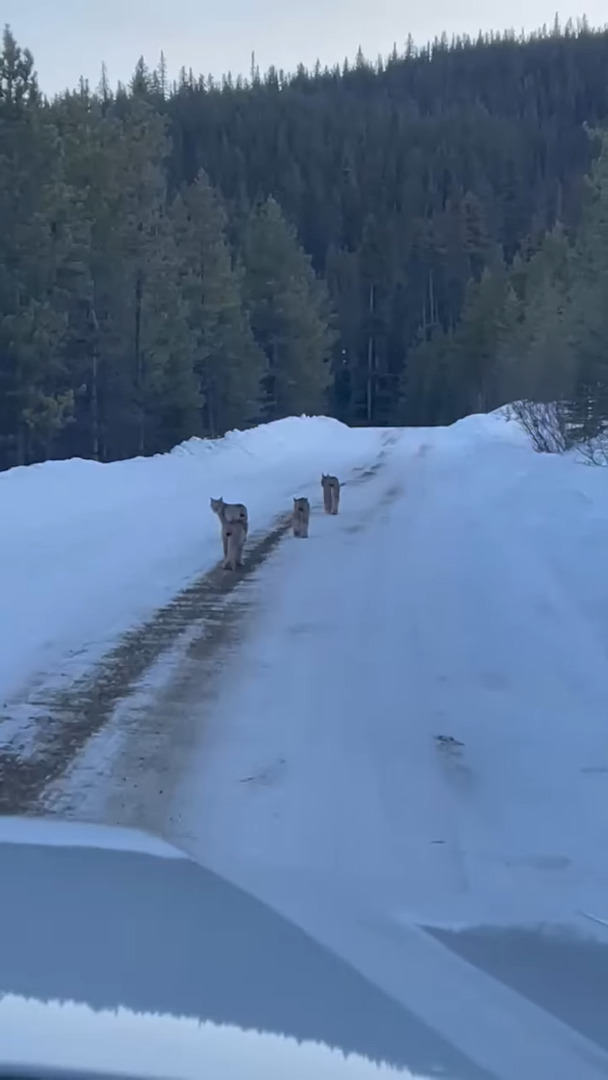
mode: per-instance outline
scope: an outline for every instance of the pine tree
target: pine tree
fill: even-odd
[[[250,425],[257,420],[259,409],[260,381],[263,373],[264,357],[254,339],[244,302],[241,271],[233,263],[226,237],[226,216],[220,200],[204,173],[174,201],[172,216],[180,267],[180,285],[186,306],[190,346],[202,397],[204,432],[215,437],[234,427]]]
[[[604,133],[592,135],[601,150],[593,168],[586,194],[584,218],[572,256],[572,282],[569,294],[570,303],[568,324],[570,345],[577,358],[577,373],[572,405],[572,420],[582,438],[592,438],[605,431],[608,424],[608,136]]]
[[[180,291],[178,255],[168,211],[165,163],[169,147],[165,121],[146,99],[146,71],[141,61],[133,79],[133,94],[103,99],[88,95],[68,95],[57,107],[69,176],[82,201],[82,213],[90,236],[86,272],[80,281],[73,340],[79,342],[80,362],[74,354],[73,378],[80,383],[77,418],[92,439],[87,452],[105,459],[166,449],[178,441],[200,431],[200,403],[187,330],[187,310]]]
[[[298,413],[314,414],[325,410],[330,374],[328,363],[334,339],[328,295],[324,283],[315,276],[310,260],[298,243],[295,231],[287,223],[277,202],[270,197],[252,213],[244,238],[243,251],[246,291],[254,334],[266,357],[267,373],[263,381],[264,395],[262,412],[265,419],[274,419]]]
[[[512,341],[520,316],[519,305],[503,261],[497,257],[492,268],[485,269],[479,282],[470,278],[466,289],[462,318],[456,328],[446,331],[440,328],[411,352],[401,387],[402,413],[408,421],[449,423],[469,413],[495,408],[504,402],[504,377],[499,372],[498,361],[504,347]]]
[[[457,410],[454,417],[471,412],[479,412],[494,408],[500,403],[496,398],[496,357],[501,344],[511,336],[517,317],[517,311],[505,264],[500,258],[496,258],[493,266],[485,268],[479,282],[470,281],[467,288],[461,321],[454,333],[455,355],[451,373]]]
[[[62,175],[57,133],[47,109],[40,100],[31,54],[19,48],[9,29],[5,28],[0,61],[0,284],[0,462],[5,465],[23,464],[49,455],[54,437],[69,419],[72,403],[62,357],[66,326],[63,310],[54,303],[58,274],[67,255],[64,221],[67,196]]]
[[[568,338],[569,299],[572,265],[570,246],[563,229],[558,224],[545,238],[541,246],[526,263],[516,265],[511,275],[514,288],[519,289],[518,314],[512,325],[512,331],[502,342],[497,359],[502,401],[509,402],[522,399],[534,402],[552,402],[569,399],[573,393],[575,376],[573,355]]]

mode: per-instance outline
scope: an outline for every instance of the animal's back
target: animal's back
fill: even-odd
[[[236,521],[240,521],[244,526],[246,534],[248,529],[248,512],[246,506],[242,503],[234,503],[232,504],[224,502],[223,499],[216,500],[211,499],[211,508],[218,516],[223,525]]]
[[[241,521],[246,530],[248,526],[248,514],[246,506],[241,503],[235,503],[233,504],[225,504],[226,515],[225,519],[227,523],[235,521]]]

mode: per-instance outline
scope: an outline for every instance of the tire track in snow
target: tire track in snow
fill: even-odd
[[[103,821],[140,828],[186,847],[192,825],[191,819],[183,814],[183,777],[191,775],[192,757],[198,755],[203,740],[209,750],[220,735],[214,718],[223,707],[222,696],[226,683],[242,677],[241,662],[258,630],[268,599],[261,572],[274,579],[273,561],[282,557],[277,546],[265,566],[243,581],[218,616],[222,626],[221,639],[213,649],[200,634],[164,657],[145,675],[134,692],[118,704],[110,723],[92,740],[56,783],[45,789],[41,804],[44,812],[86,820]],[[235,779],[239,787],[268,788],[281,781],[288,764],[279,752],[246,768]],[[356,481],[348,480],[349,488],[358,487],[379,474],[379,464],[360,470]],[[261,680],[274,679],[274,660],[256,661],[256,674]],[[334,536],[346,532],[344,519],[340,515],[328,532]],[[380,483],[372,499],[375,506],[383,506],[387,496]],[[314,506],[318,520],[324,517],[319,503]],[[288,547],[298,556],[301,546]]]
[[[289,528],[289,518],[281,516],[271,531],[251,544],[245,556],[243,569],[234,573],[225,572],[219,565],[180,593],[174,600],[141,626],[128,632],[96,667],[65,690],[37,693],[28,702],[33,711],[44,714],[44,723],[29,755],[12,751],[10,747],[0,754],[0,813],[22,813],[31,808],[45,786],[57,778],[88,739],[103,727],[120,701],[128,694],[144,674],[177,639],[197,622],[210,648],[221,644],[226,602],[239,584],[262,564]]]
[[[0,753],[0,814],[36,813],[43,791],[60,778],[89,740],[104,728],[121,702],[132,694],[148,670],[183,639],[192,638],[201,659],[221,651],[234,633],[235,624],[243,613],[243,605],[233,603],[235,592],[268,558],[290,528],[290,513],[279,515],[270,531],[251,536],[245,555],[243,568],[235,572],[224,571],[220,563],[184,590],[146,622],[126,633],[98,664],[63,688],[44,686],[34,688],[26,697],[6,704],[1,719],[9,722],[26,712],[35,728],[34,735],[28,748],[6,746]],[[387,450],[398,435],[390,432],[383,441],[384,447],[376,461],[353,472],[346,482],[350,485],[365,483],[374,477],[383,465]]]

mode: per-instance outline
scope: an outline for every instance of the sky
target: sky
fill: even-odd
[[[410,32],[418,45],[444,32],[476,34],[479,29],[534,29],[545,23],[552,25],[556,10],[563,22],[586,14],[590,24],[597,27],[608,22],[607,0],[587,0],[578,8],[562,8],[550,0],[514,0],[506,7],[489,0],[429,0],[413,4],[402,0],[282,0],[109,0],[54,0],[4,0],[2,18],[10,25],[20,45],[31,48],[42,88],[48,95],[76,85],[82,74],[96,87],[104,61],[112,84],[128,80],[141,54],[152,68],[164,50],[171,78],[176,76],[181,66],[218,77],[230,70],[234,75],[250,72],[252,51],[262,73],[272,64],[289,72],[301,62],[311,67],[318,58],[323,65],[354,57],[360,44],[369,59],[390,52],[395,42],[400,48]]]

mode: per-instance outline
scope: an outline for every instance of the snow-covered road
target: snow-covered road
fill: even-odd
[[[249,566],[232,587],[211,562],[217,553],[217,524],[206,519],[202,561],[188,532],[132,536],[122,555],[113,535],[112,567],[120,566],[120,580],[91,577],[91,557],[101,567],[102,547],[83,560],[98,531],[79,524],[80,563],[87,602],[87,625],[107,635],[110,617],[126,624],[129,610],[117,594],[138,557],[135,624],[152,602],[190,580],[187,591],[113,651],[96,672],[84,632],[77,679],[68,661],[20,701],[15,697],[5,718],[2,804],[142,828],[168,839],[285,913],[353,964],[456,1051],[447,1075],[510,1080],[608,1076],[608,928],[588,916],[608,920],[608,574],[608,504],[604,471],[533,453],[516,427],[495,416],[470,418],[447,429],[356,434],[328,421],[286,421],[286,454],[276,456],[276,434],[261,428],[232,443],[232,453],[254,447],[249,476],[230,472],[223,449],[206,483],[243,491],[249,482],[262,527],[250,537]],[[176,521],[199,521],[188,507],[201,475],[188,456],[186,472],[170,461],[139,463],[148,524],[157,514],[153,473],[166,475],[165,508],[176,499]],[[292,484],[313,497],[310,538],[297,541],[276,522]],[[323,515],[317,466],[331,470],[333,443],[344,485],[338,518]],[[125,487],[119,500],[103,472],[107,504],[125,506],[130,530],[137,526]],[[60,611],[60,643],[78,639],[78,627]],[[36,610],[35,645],[56,635]],[[32,661],[8,641],[22,671]],[[144,580],[166,567],[147,597]],[[289,431],[298,433],[300,450],[288,452]],[[265,467],[264,440],[272,449]]]
[[[191,658],[180,672],[180,649],[147,680],[169,680],[156,706],[144,703],[145,716],[160,711],[170,732],[172,708],[194,728],[195,744],[172,740],[180,761],[179,777],[169,777],[173,796],[155,808],[146,802],[147,825],[189,845],[208,862],[244,874],[244,866],[292,869],[343,882],[394,903],[404,915],[435,923],[570,918],[579,908],[594,910],[608,892],[605,816],[608,808],[608,671],[604,637],[574,587],[551,568],[551,527],[544,536],[516,516],[518,461],[522,483],[541,460],[503,438],[480,440],[478,449],[426,433],[397,435],[386,463],[363,483],[345,485],[339,518],[324,517],[317,498],[308,543],[287,536],[238,592],[236,639],[214,659],[213,670]],[[132,722],[141,760],[147,766],[137,724]],[[438,735],[458,740],[459,747],[441,745]],[[97,740],[93,757],[103,759],[103,740]],[[556,549],[565,537],[553,534]]]
[[[146,828],[175,842],[292,917],[349,959],[493,1076],[608,1076],[605,1010],[608,999],[608,931],[580,913],[608,916],[608,744],[607,587],[597,572],[597,554],[608,533],[608,503],[601,495],[602,474],[570,462],[534,456],[513,427],[493,418],[472,418],[450,430],[386,433],[383,456],[344,487],[339,518],[324,517],[316,496],[308,541],[285,537],[237,589],[223,618],[232,628],[212,654],[191,638],[158,663],[63,777],[48,790],[43,806],[53,811]]]

